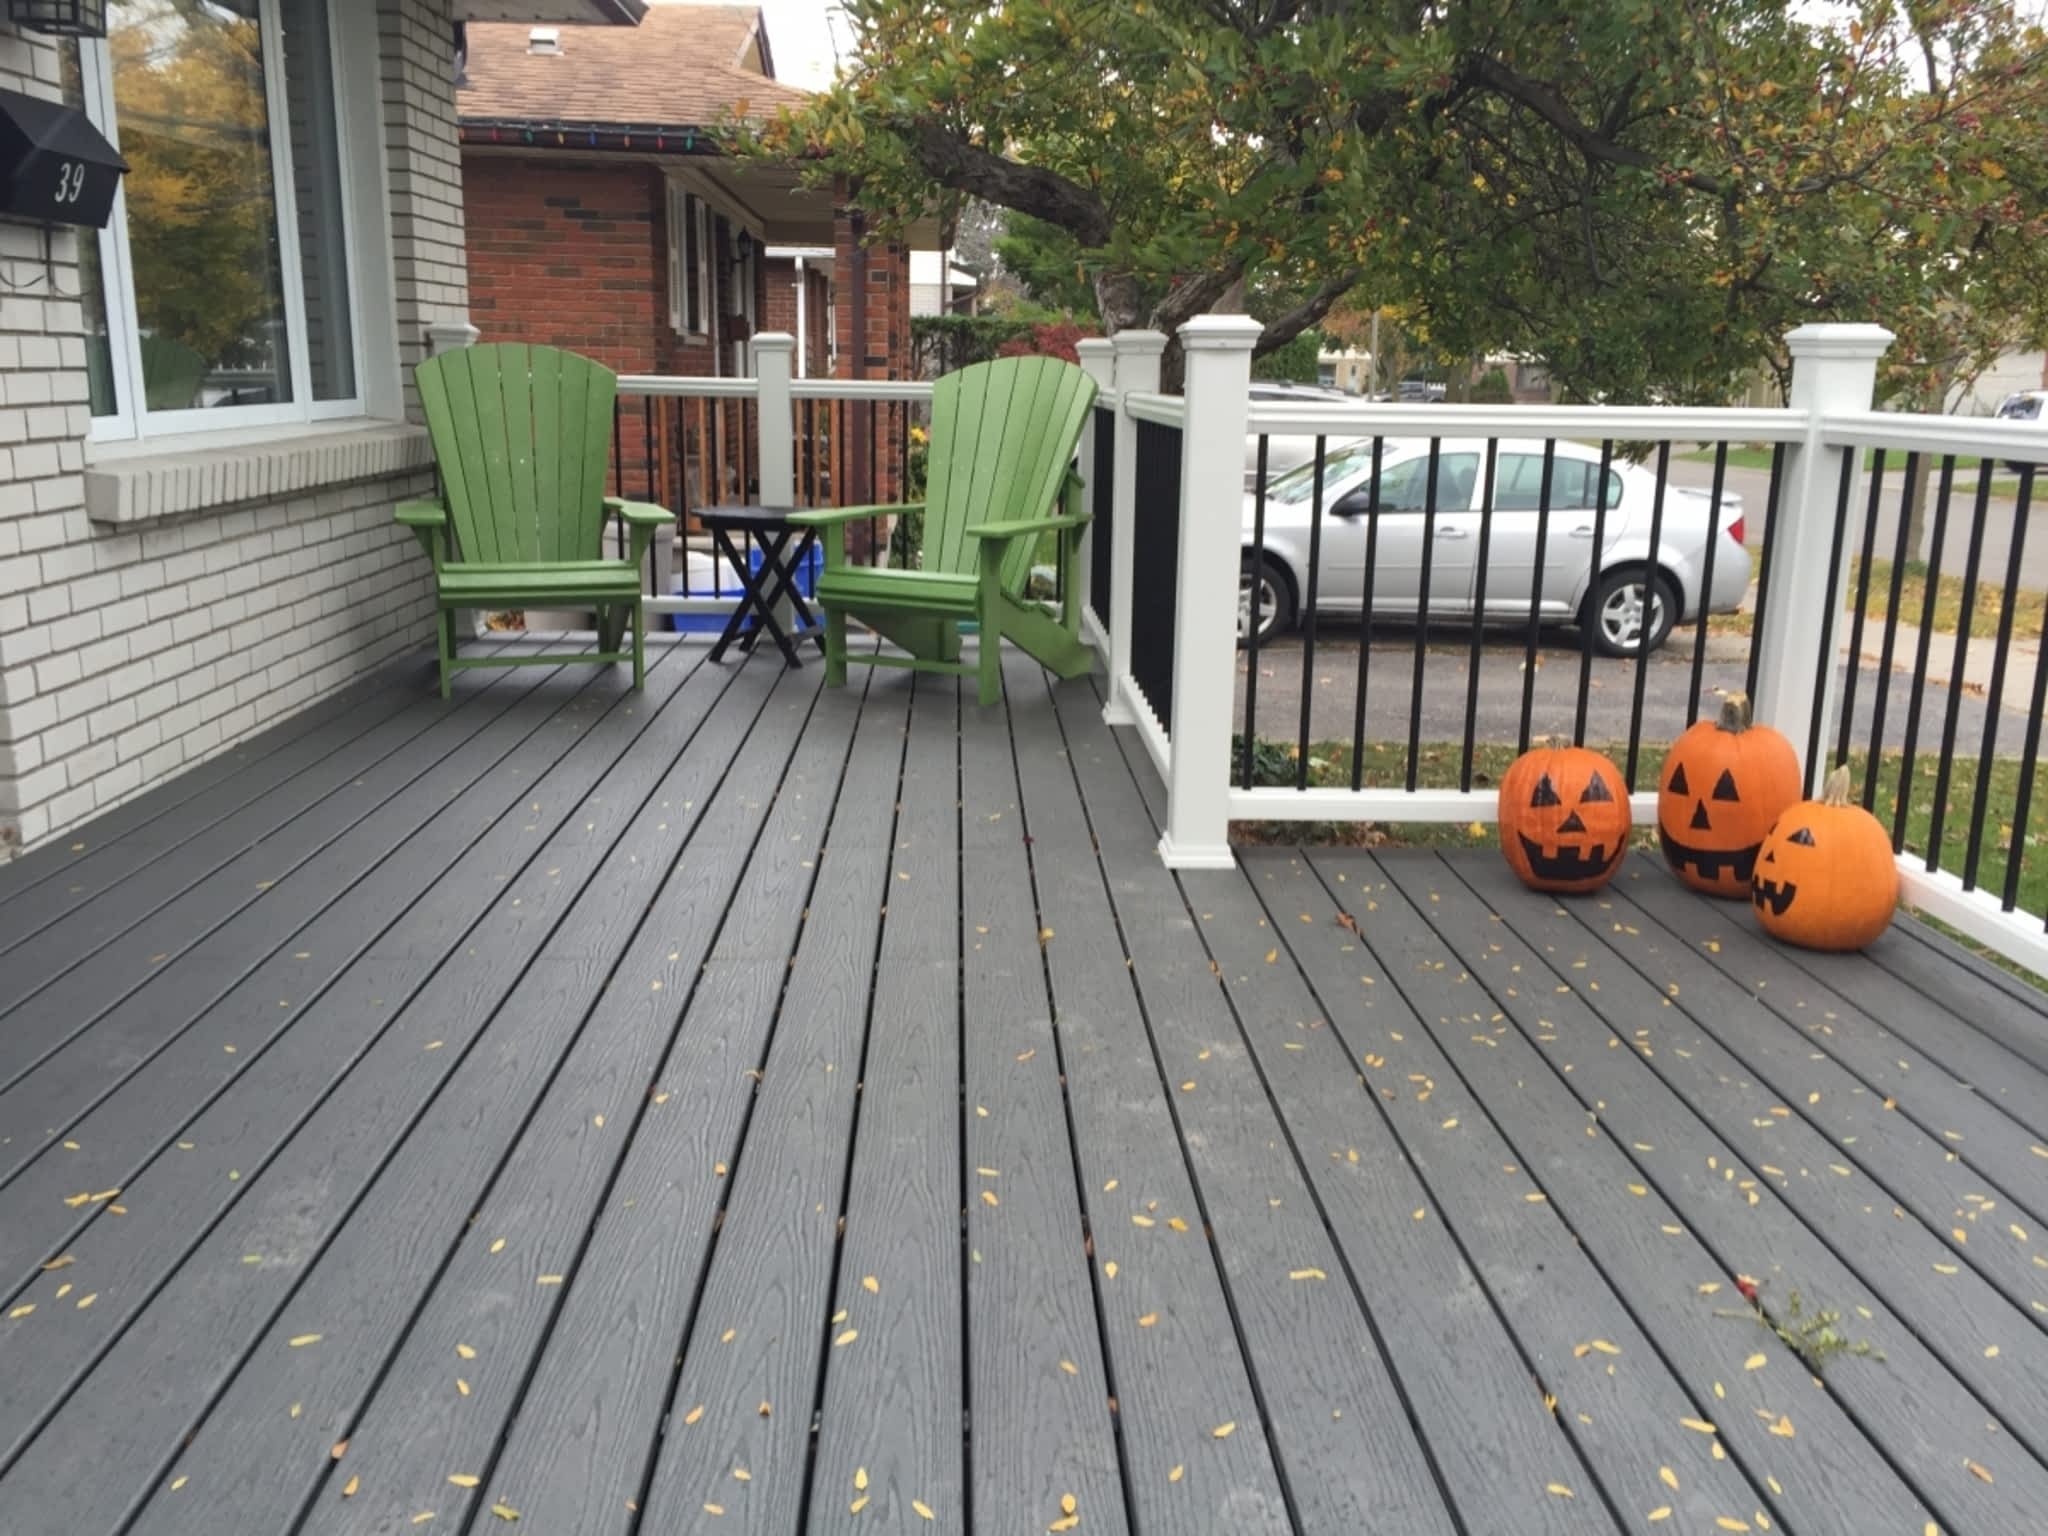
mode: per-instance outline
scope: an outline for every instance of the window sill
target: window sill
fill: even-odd
[[[275,500],[341,484],[423,470],[434,463],[428,432],[417,425],[378,421],[251,438],[171,452],[125,454],[88,465],[84,475],[87,512],[91,521],[118,527],[132,527],[174,517],[248,503]]]

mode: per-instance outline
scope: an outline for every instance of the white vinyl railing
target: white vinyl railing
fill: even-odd
[[[1990,463],[2048,463],[2048,427],[1978,419],[1902,415],[1871,410],[1878,361],[1892,338],[1876,326],[1809,325],[1791,333],[1792,401],[1785,409],[1250,402],[1247,385],[1258,323],[1237,316],[1206,316],[1184,326],[1185,394],[1159,392],[1164,335],[1138,330],[1080,344],[1081,361],[1100,388],[1078,460],[1085,474],[1105,469],[1107,485],[1089,490],[1098,517],[1081,552],[1082,627],[1107,671],[1107,720],[1133,728],[1169,788],[1162,858],[1175,868],[1227,865],[1232,821],[1493,822],[1497,802],[1491,788],[1268,786],[1234,765],[1237,616],[1245,535],[1244,444],[1254,438],[1523,440],[1668,445],[1674,444],[1769,445],[1775,450],[1768,508],[1751,499],[1741,512],[1755,533],[1768,526],[1767,602],[1758,618],[1749,667],[1757,719],[1780,729],[1808,759],[1809,786],[1847,745],[1839,667],[1856,537],[1877,497],[1862,467],[1865,449],[1921,456],[1976,456]],[[816,479],[797,487],[808,412],[832,402],[867,402],[905,412],[930,400],[929,382],[793,379],[791,338],[770,333],[755,337],[753,378],[622,377],[622,414],[641,401],[701,402],[740,413],[747,499],[791,506],[822,493]],[[1900,852],[1907,901],[2032,969],[2048,973],[2043,914],[2022,911],[2010,898],[1939,849]],[[731,586],[717,592],[653,598],[654,612],[729,613]],[[1982,752],[2009,758],[1993,697]],[[1961,753],[1952,709],[1938,736],[1944,766]],[[1655,793],[1642,784],[1633,798],[1639,821],[1655,816]],[[1875,774],[1888,749],[1873,728],[1866,769]],[[2030,750],[2039,743],[2042,688],[2035,686]],[[1965,633],[1955,645],[1958,687],[1964,647],[1994,641]],[[2002,571],[1976,569],[1971,579],[1998,588]],[[1640,732],[1643,702],[1639,684],[1631,732]],[[1535,667],[1535,618],[1531,614],[1528,667]],[[2010,635],[1995,638],[2005,672]],[[1413,678],[1418,703],[1425,687],[1419,660]],[[1850,655],[1847,688],[1856,687],[1857,656]],[[2023,856],[2024,825],[2010,855]],[[2012,651],[2016,678],[2027,657]],[[1467,781],[1473,729],[1467,718]]]

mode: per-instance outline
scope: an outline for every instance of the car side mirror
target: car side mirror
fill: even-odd
[[[1333,515],[1349,519],[1359,518],[1368,515],[1371,509],[1370,492],[1366,489],[1356,489],[1339,498],[1330,509]]]

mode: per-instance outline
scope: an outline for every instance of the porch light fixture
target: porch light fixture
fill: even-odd
[[[107,35],[106,0],[8,0],[8,18],[19,27],[38,32],[63,36],[100,38]]]

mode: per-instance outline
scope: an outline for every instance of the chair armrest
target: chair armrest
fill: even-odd
[[[899,504],[875,504],[836,508],[824,508],[792,512],[786,520],[793,526],[820,529],[887,515],[897,515],[921,510],[923,503],[903,503]]]
[[[666,509],[657,505],[626,500],[615,497],[605,497],[602,502],[607,513],[614,513],[631,526],[655,528],[676,522],[674,515]]]
[[[447,510],[441,503],[427,500],[410,500],[398,503],[395,510],[395,520],[400,524],[416,530],[437,530],[445,527],[448,520]]]
[[[1092,515],[1086,512],[1049,518],[986,522],[964,530],[967,536],[994,541],[1041,533],[1045,531],[1079,528],[1091,520]]]

